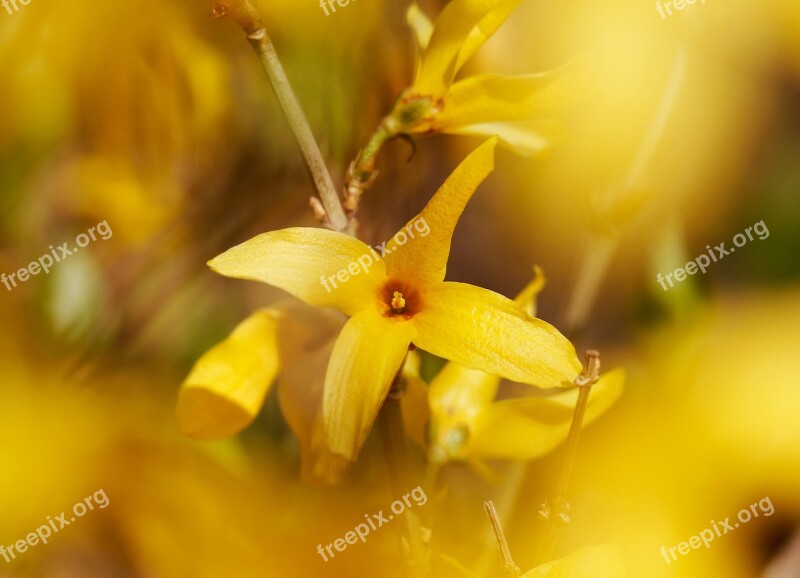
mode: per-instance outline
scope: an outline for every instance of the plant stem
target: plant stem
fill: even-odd
[[[666,88],[635,157],[626,173],[621,185],[609,192],[609,204],[619,203],[619,199],[631,194],[639,185],[646,170],[652,162],[670,117],[673,111],[685,77],[688,54],[686,46],[681,46],[674,60]],[[584,326],[599,288],[618,245],[620,235],[618,231],[610,231],[602,234],[594,232],[589,236],[588,249],[585,251],[566,313],[565,325],[567,331],[574,334],[580,332]]]
[[[498,515],[493,503],[490,499],[489,501],[484,502],[484,508],[491,522],[493,531],[503,558],[503,567],[506,573],[512,576],[517,577],[521,575],[521,570],[514,562]]]
[[[535,562],[536,566],[551,561],[556,547],[560,524],[568,522],[569,505],[567,501],[567,492],[576,454],[586,408],[591,388],[599,378],[600,364],[598,351],[591,350],[586,352],[583,373],[574,381],[579,388],[579,394],[568,436],[566,450],[559,475],[553,492],[549,496],[539,512],[545,519],[545,526],[537,547]]]
[[[248,0],[220,0],[212,7],[212,15],[218,18],[229,16],[244,30],[250,43],[256,52],[269,78],[271,85],[296,141],[302,152],[330,224],[337,231],[346,231],[348,222],[329,172],[307,120],[286,75],[279,58],[256,9]]]

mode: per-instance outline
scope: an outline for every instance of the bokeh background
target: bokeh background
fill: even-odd
[[[268,229],[315,224],[308,207],[311,182],[258,61],[233,23],[213,20],[205,0],[34,0],[14,13],[0,11],[0,272],[10,273],[103,220],[114,234],[11,291],[0,288],[0,544],[9,545],[102,487],[111,503],[0,568],[0,577],[104,577],[397,576],[399,527],[389,525],[325,564],[315,551],[393,500],[379,441],[370,440],[360,460],[337,487],[309,484],[301,478],[299,449],[272,391],[256,423],[234,439],[204,444],[180,436],[173,415],[178,388],[194,361],[252,311],[286,297],[271,287],[219,278],[204,263],[227,248]],[[629,378],[621,402],[584,432],[572,483],[572,522],[563,530],[559,556],[590,544],[619,544],[631,577],[800,577],[800,198],[800,7],[795,0],[705,0],[663,19],[651,0],[525,2],[467,66],[470,72],[527,73],[550,69],[587,50],[599,56],[602,82],[567,118],[568,139],[533,159],[499,150],[496,170],[478,191],[457,228],[447,276],[513,296],[529,281],[532,264],[540,265],[549,279],[538,313],[573,339],[578,349],[600,348],[605,367],[626,366]],[[354,1],[327,17],[313,0],[261,0],[258,4],[336,182],[414,73],[414,43],[405,21],[406,1]],[[556,475],[560,452],[528,464],[494,463],[491,480],[463,465],[446,466],[437,495],[417,511],[431,531],[437,577],[460,575],[438,557],[448,555],[485,577],[497,572],[498,556],[481,503],[490,497],[498,504],[517,564],[530,568],[540,525],[536,514]],[[361,239],[380,244],[420,209],[477,140],[439,135],[423,140],[410,164],[408,144],[391,141],[379,157],[380,178],[362,202]],[[763,219],[770,233],[665,293],[655,279]],[[668,565],[659,553],[768,495],[776,510]],[[432,378],[442,362],[425,357],[422,374]],[[426,1],[420,7],[433,18],[446,2]]]

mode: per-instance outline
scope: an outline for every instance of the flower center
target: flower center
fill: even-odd
[[[421,310],[422,306],[422,294],[413,284],[403,279],[389,279],[382,287],[379,291],[378,298],[378,305],[380,313],[386,317],[402,320],[406,320],[411,318]]]
[[[391,303],[391,308],[393,313],[397,314],[404,313],[406,306],[406,301],[401,292],[397,291],[394,291],[393,296]]]

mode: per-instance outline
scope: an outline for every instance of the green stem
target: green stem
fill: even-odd
[[[256,9],[248,0],[222,0],[214,5],[211,12],[216,18],[230,15],[245,32],[250,43],[256,52],[269,78],[271,85],[296,141],[300,147],[331,226],[337,231],[346,231],[348,222],[331,177],[304,113],[286,75],[279,58]]]

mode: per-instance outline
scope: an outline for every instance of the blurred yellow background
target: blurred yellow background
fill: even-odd
[[[114,234],[12,290],[0,286],[0,545],[9,545],[102,487],[111,503],[12,561],[0,560],[0,577],[214,577],[399,576],[397,522],[325,563],[315,551],[395,499],[375,431],[359,460],[336,487],[308,483],[300,473],[300,445],[290,430],[274,390],[252,427],[230,440],[206,443],[180,437],[173,414],[178,388],[194,362],[251,312],[286,298],[279,289],[217,277],[204,264],[218,253],[263,231],[316,224],[307,202],[314,188],[256,56],[233,23],[210,18],[210,2],[193,0],[90,2],[83,0],[34,0],[17,11],[0,10],[0,271],[10,274],[103,220]],[[651,0],[524,2],[467,65],[467,72],[526,74],[551,69],[586,51],[594,55],[601,74],[595,94],[569,112],[564,141],[532,159],[499,150],[496,170],[479,189],[455,231],[447,279],[480,285],[512,298],[530,279],[531,266],[539,264],[548,278],[537,313],[572,339],[578,351],[600,349],[604,368],[625,366],[628,377],[623,399],[583,433],[571,482],[571,523],[562,530],[558,556],[592,544],[617,544],[630,577],[796,577],[800,576],[800,342],[800,5],[794,0],[705,0],[663,18]],[[360,149],[414,74],[414,41],[404,18],[409,2],[355,0],[328,17],[314,0],[256,1],[337,185]],[[496,500],[516,563],[530,569],[540,528],[537,512],[552,486],[563,454],[559,451],[531,463],[490,462],[491,475],[457,464],[444,466],[436,494],[417,512],[430,534],[434,576],[462,576],[444,555],[483,576],[501,575],[499,558],[482,502]],[[378,159],[380,175],[360,206],[360,237],[373,246],[385,240],[420,209],[478,139],[444,135],[421,139],[414,159],[403,141],[388,142]],[[770,232],[667,292],[655,280],[762,219]],[[660,552],[768,496],[776,510],[667,565]],[[423,355],[422,376],[430,382],[442,361]],[[447,2],[425,1],[419,6],[432,19]],[[420,473],[425,452],[414,445],[413,463]],[[501,396],[517,391],[504,383]]]

